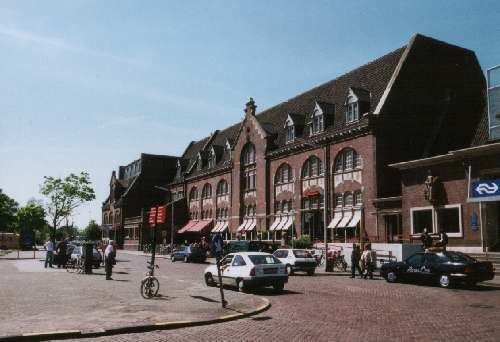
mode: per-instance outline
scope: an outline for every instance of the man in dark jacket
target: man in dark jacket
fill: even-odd
[[[58,268],[62,267],[60,266],[66,267],[67,259],[68,259],[67,254],[67,249],[68,243],[67,239],[63,239],[57,246],[57,249],[56,249],[58,257]]]
[[[355,244],[353,244],[353,249],[351,255],[351,278],[355,278],[355,274],[356,268],[361,278],[362,276],[362,272],[359,264],[361,255],[360,252],[359,246]]]

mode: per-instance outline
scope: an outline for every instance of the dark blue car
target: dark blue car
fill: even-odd
[[[473,258],[461,252],[443,251],[438,252],[420,252],[412,255],[402,262],[391,262],[382,265],[380,272],[381,276],[389,282],[403,281],[412,282],[423,282],[436,283],[446,288],[455,283],[464,283],[471,287],[482,281],[490,280],[494,278],[494,269],[491,262],[480,262]]]
[[[174,251],[171,256],[171,261],[174,262],[178,260],[182,260],[187,263],[188,262],[205,262],[207,257],[205,249],[200,247],[188,246],[182,246],[178,251]]]

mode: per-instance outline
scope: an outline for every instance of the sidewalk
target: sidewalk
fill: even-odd
[[[92,276],[67,272],[65,269],[50,268],[44,269],[42,259],[12,260],[0,261],[0,306],[0,340],[38,339],[50,339],[63,336],[72,337],[88,337],[106,335],[117,333],[169,329],[185,326],[207,324],[244,317],[267,309],[269,302],[263,298],[234,291],[224,291],[229,305],[226,309],[221,309],[219,288],[207,287],[198,275],[201,265],[182,264],[182,266],[191,268],[191,272],[171,272],[166,275],[157,275],[160,282],[160,296],[147,300],[140,296],[140,281],[144,274],[144,258],[135,258],[120,251],[118,255],[118,262],[113,271],[113,281],[105,281],[103,268],[95,270]],[[164,270],[169,267],[164,260],[160,266]]]

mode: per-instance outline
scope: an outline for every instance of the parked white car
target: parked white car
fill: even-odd
[[[278,249],[272,254],[277,258],[286,266],[286,270],[288,275],[292,275],[296,271],[304,271],[310,276],[314,275],[317,264],[316,259],[312,256],[310,252],[304,249]]]
[[[221,261],[221,267],[222,283],[225,285],[236,286],[238,290],[243,292],[252,287],[257,287],[272,286],[276,292],[282,292],[284,285],[288,280],[285,266],[275,257],[272,254],[260,252],[239,252],[226,255]],[[205,281],[208,286],[213,286],[218,283],[218,275],[216,265],[212,265],[207,267],[204,273]]]

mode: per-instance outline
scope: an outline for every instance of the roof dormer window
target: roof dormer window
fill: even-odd
[[[214,148],[212,148],[210,152],[210,154],[208,160],[208,168],[212,168],[215,167],[216,163],[216,154]]]
[[[182,168],[180,160],[178,160],[177,163],[176,177],[181,177]]]
[[[359,120],[359,108],[357,100],[356,102],[348,102],[346,110],[346,121],[347,123],[351,123]]]
[[[316,107],[313,114],[311,119],[310,130],[310,135],[312,135],[320,133],[324,131],[324,117],[323,113],[319,107],[320,106],[316,106]]]
[[[201,154],[198,154],[197,163],[197,170],[201,170],[203,166],[202,159],[202,158]]]
[[[287,144],[293,142],[295,138],[295,127],[293,122],[289,117],[285,123],[285,139]]]

